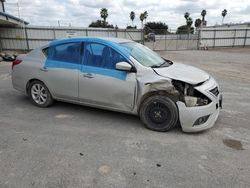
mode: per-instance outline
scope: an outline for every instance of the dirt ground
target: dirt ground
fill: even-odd
[[[119,113],[59,102],[50,108],[45,109],[36,107],[31,104],[26,96],[14,90],[11,84],[11,64],[7,62],[0,62],[0,188],[25,188],[42,187],[61,188],[98,187],[102,188],[109,187],[152,187],[156,188],[177,187],[205,187],[246,187],[250,187],[250,74],[250,49],[244,49],[216,49],[205,51],[176,51],[158,52],[163,56],[174,61],[196,66],[210,73],[219,82],[223,98],[223,108],[214,127],[204,132],[193,134],[185,134],[178,128],[166,133],[155,132],[145,129],[138,117]]]

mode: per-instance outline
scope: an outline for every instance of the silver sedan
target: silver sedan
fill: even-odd
[[[138,115],[147,128],[158,131],[167,131],[180,124],[184,132],[195,132],[207,129],[213,126],[219,114],[219,109],[222,103],[222,97],[217,82],[208,74],[200,69],[161,58],[159,55],[141,44],[129,40],[114,38],[94,38],[86,37],[84,38],[76,38],[56,40],[40,48],[35,49],[25,55],[19,55],[13,63],[12,79],[13,87],[29,96],[33,104],[40,107],[47,107],[52,105],[55,100],[63,101],[116,111]]]

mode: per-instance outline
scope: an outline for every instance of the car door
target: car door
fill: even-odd
[[[54,46],[49,46],[47,54],[47,59],[44,65],[44,67],[40,70],[44,72],[44,76],[46,80],[46,84],[54,96],[58,98],[70,100],[78,100],[78,76],[80,69],[80,64],[81,58],[80,51],[82,43],[78,42],[72,42],[70,43],[59,44]]]
[[[83,61],[81,67],[81,72],[79,75],[79,98],[81,102],[89,103],[95,105],[103,107],[107,107],[111,109],[116,109],[122,111],[130,111],[133,109],[136,89],[136,73],[124,71],[116,70],[115,65],[119,62],[128,61],[114,49],[104,44],[98,43],[86,42],[84,48],[84,56]]]

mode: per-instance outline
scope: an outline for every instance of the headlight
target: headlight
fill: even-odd
[[[197,98],[196,97],[188,96],[183,97],[185,98],[185,102],[187,107],[192,107],[196,106],[197,102]]]
[[[211,101],[209,98],[194,88],[196,86],[179,81],[172,81],[172,82],[174,86],[178,91],[180,95],[180,100],[184,102],[185,102],[186,106],[189,107],[201,106],[209,104]]]
[[[209,103],[209,99],[207,98],[202,98],[191,96],[186,96],[184,97],[186,106],[189,107],[200,106],[207,105]]]

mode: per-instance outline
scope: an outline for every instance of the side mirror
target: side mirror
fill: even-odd
[[[120,62],[116,64],[116,69],[118,70],[127,71],[131,71],[132,69],[132,67],[129,63],[125,62]]]

